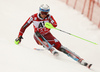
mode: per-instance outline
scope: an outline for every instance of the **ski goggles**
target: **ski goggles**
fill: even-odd
[[[51,11],[49,10],[51,9],[45,9],[47,10],[43,9],[40,8],[40,11],[47,12]]]
[[[48,15],[48,12],[42,12],[41,10],[41,14],[44,15]]]

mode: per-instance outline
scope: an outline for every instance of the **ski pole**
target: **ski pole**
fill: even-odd
[[[68,32],[62,30],[54,27],[51,23],[47,22],[45,23],[45,27],[51,29],[55,29],[59,31],[63,32],[75,37],[83,40],[89,42],[93,44],[98,45],[97,43],[93,42],[88,40],[75,35]]]

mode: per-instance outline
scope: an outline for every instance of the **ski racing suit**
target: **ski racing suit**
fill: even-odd
[[[30,17],[28,19],[21,28],[19,33],[18,37],[23,35],[23,34],[28,26],[33,23],[34,31],[34,32],[38,32],[37,31],[48,41],[51,45],[54,44],[54,46],[58,51],[60,49],[61,45],[61,43],[50,33],[50,29],[49,29],[45,27],[45,23],[47,22],[51,23],[54,27],[57,27],[57,24],[55,20],[52,15],[48,14],[46,18],[43,19],[43,17],[42,19],[39,13],[35,13],[37,14],[34,14]],[[34,38],[39,45],[40,43],[34,35]],[[41,37],[40,39],[42,40]]]

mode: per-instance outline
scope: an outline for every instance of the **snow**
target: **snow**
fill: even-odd
[[[75,72],[100,72],[100,29],[98,29],[96,25],[89,21],[86,17],[82,15],[78,12],[70,7],[69,7],[64,3],[58,0],[1,0],[0,3],[0,72]],[[51,32],[63,45],[67,47],[74,52],[83,58],[88,62],[93,64],[93,66],[89,69],[79,64],[73,60],[69,57],[62,53],[58,51],[60,55],[57,57],[53,56],[50,52],[46,50],[42,47],[37,45],[33,37],[33,26],[31,25],[27,28],[23,36],[24,38],[21,43],[22,44],[16,45],[15,46],[14,41],[17,36],[19,31],[21,27],[28,18],[28,17],[37,12],[38,12],[38,7],[44,3],[45,3],[49,5],[51,9],[50,15],[51,14],[52,14],[57,22],[58,23],[58,27],[56,27],[65,31],[89,40],[97,43],[99,45],[95,45],[91,43],[85,41],[74,37],[56,30],[51,30]],[[36,48],[44,49],[44,51],[37,51],[33,49]]]

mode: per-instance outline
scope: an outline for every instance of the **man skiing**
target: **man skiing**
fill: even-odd
[[[47,22],[51,23],[54,27],[57,27],[57,24],[55,20],[52,15],[49,14],[50,10],[50,7],[46,4],[42,4],[39,8],[39,13],[34,14],[30,17],[28,19],[21,28],[18,36],[15,40],[15,43],[18,44],[20,43],[23,38],[24,37],[22,37],[24,32],[29,25],[33,23],[34,30],[35,34],[34,35],[34,39],[36,40],[37,44],[41,45],[46,48],[48,48],[49,51],[54,55],[58,55],[58,52],[54,49],[56,49],[66,54],[73,59],[83,65],[86,66],[90,67],[90,65],[84,61],[84,60],[74,53],[65,47],[59,42],[61,41],[59,41],[50,33],[50,29],[49,29],[45,27],[45,23]]]

